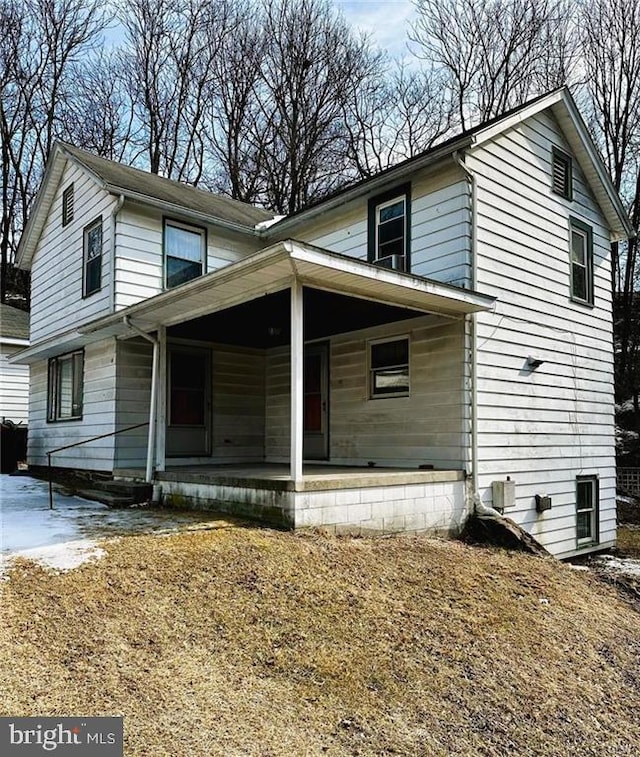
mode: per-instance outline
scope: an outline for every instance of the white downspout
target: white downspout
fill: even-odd
[[[123,320],[127,327],[152,344],[153,348],[152,359],[152,372],[150,404],[147,454],[145,478],[147,483],[153,483],[154,464],[155,458],[156,414],[158,378],[159,368],[159,342],[157,338],[151,336],[139,328],[131,322],[129,316],[124,316]]]
[[[499,512],[483,504],[479,495],[478,472],[478,418],[477,395],[477,335],[476,312],[468,315],[470,327],[471,349],[470,361],[471,383],[470,401],[471,409],[471,432],[472,502],[475,513],[480,516],[500,516]],[[471,191],[471,239],[470,243],[471,283],[472,290],[476,292],[478,279],[477,272],[477,253],[478,235],[477,212],[477,177],[468,167],[459,153],[456,150],[453,154],[453,158],[468,179]]]
[[[111,230],[112,234],[111,241],[111,256],[110,299],[110,311],[115,313],[116,285],[115,279],[116,273],[116,243],[117,221],[117,216],[121,209],[124,203],[124,195],[120,194],[111,214],[112,226]]]

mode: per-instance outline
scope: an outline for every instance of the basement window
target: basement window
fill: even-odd
[[[82,419],[83,405],[84,352],[80,350],[49,359],[48,367],[47,421],[52,422]]]
[[[584,546],[598,543],[598,525],[599,491],[597,476],[578,476],[576,480],[576,533],[578,546]]]
[[[553,192],[568,200],[572,200],[573,191],[572,168],[572,160],[569,155],[556,148],[552,148],[552,188]]]
[[[409,396],[409,337],[402,337],[389,340],[369,342],[370,399],[405,396]]]

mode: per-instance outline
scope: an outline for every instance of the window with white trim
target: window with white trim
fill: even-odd
[[[596,543],[598,542],[598,525],[599,493],[597,476],[577,476],[576,481],[576,534],[578,546]]]
[[[410,185],[403,185],[383,195],[373,198],[369,202],[369,245],[368,256],[369,262],[396,270],[406,271],[410,269],[409,260],[410,198]]]
[[[83,350],[65,354],[50,359],[48,365],[47,421],[51,422],[81,419],[83,410],[83,390],[84,356]]]
[[[84,267],[83,286],[83,295],[86,297],[101,289],[102,257],[103,244],[102,223],[101,217],[94,221],[83,230],[83,263]]]
[[[370,399],[403,396],[408,396],[410,387],[409,380],[409,337],[402,337],[392,339],[369,342],[369,383]]]
[[[570,254],[571,300],[590,305],[594,303],[593,278],[593,236],[591,227],[577,219],[570,218]]]
[[[165,219],[164,224],[165,281],[165,289],[173,288],[202,275],[205,271],[206,251],[206,230],[202,228],[188,225],[180,222]]]

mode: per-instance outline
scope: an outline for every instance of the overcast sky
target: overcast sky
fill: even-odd
[[[407,48],[409,23],[415,16],[415,9],[412,0],[332,0],[334,6],[342,12],[349,23],[354,27],[370,35],[373,43],[382,50],[386,50],[390,56],[400,58],[411,58]],[[105,33],[105,38],[108,45],[116,45],[122,43],[123,33],[122,27],[114,25]]]
[[[415,8],[411,0],[333,0],[335,6],[341,9],[347,19],[353,26],[371,34],[373,40],[380,48],[385,49],[393,56],[403,57],[407,55],[407,42],[408,22],[415,17]]]

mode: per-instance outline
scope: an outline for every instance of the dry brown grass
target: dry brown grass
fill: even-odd
[[[594,577],[553,561],[417,537],[386,539],[340,539],[318,535],[299,536],[258,528],[227,528],[168,536],[134,536],[106,543],[108,557],[66,574],[55,574],[21,563],[2,587],[4,619],[0,631],[0,683],[4,715],[125,714],[125,755],[207,756],[212,755],[524,755],[575,756],[637,755],[640,742],[640,638],[637,612]]]
[[[640,559],[640,526],[618,526],[617,545],[618,552],[622,556],[629,557],[635,559]]]

